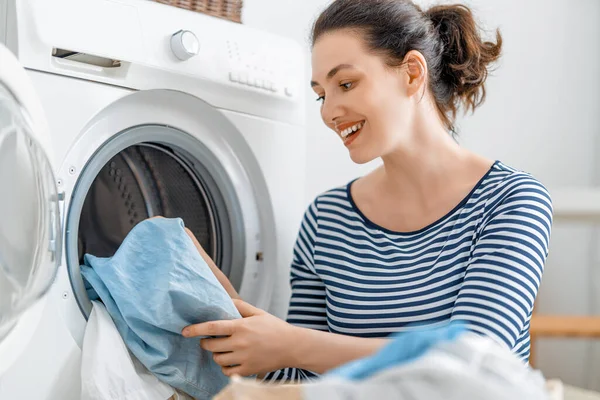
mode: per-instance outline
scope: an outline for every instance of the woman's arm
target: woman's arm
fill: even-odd
[[[212,271],[215,276],[220,283],[232,299],[241,299],[239,295],[229,280],[221,270],[217,267],[213,261],[205,251],[200,244],[192,232],[187,228],[184,229],[192,241],[202,257]]]
[[[202,247],[193,233],[189,228],[185,227],[185,231],[190,238],[202,257],[209,267],[217,279],[232,299],[240,299],[239,295],[231,283],[221,270],[216,266],[214,262]],[[148,219],[165,218],[162,216],[155,216]]]
[[[243,319],[212,321],[186,327],[182,333],[187,337],[210,337],[201,340],[201,347],[214,353],[213,358],[222,368],[224,374],[228,376],[237,375],[247,376],[255,374],[261,376],[271,371],[289,367],[302,368],[321,373],[355,359],[367,356],[375,352],[386,343],[386,339],[371,339],[351,337],[294,326],[268,313],[240,300],[233,300]]]
[[[536,296],[539,288],[548,251],[552,221],[552,206],[549,194],[539,182],[526,175],[518,175],[508,179],[486,205],[491,210],[484,219],[475,245],[472,251],[472,259],[467,267],[463,284],[459,292],[452,314],[452,320],[461,320],[466,322],[469,329],[489,337],[526,356],[528,343],[526,336],[522,342],[518,342],[528,327]]]
[[[351,361],[371,355],[377,351],[387,343],[389,339],[362,338],[343,335],[303,328],[295,327],[291,336],[291,343],[288,364],[298,368],[306,369],[318,373],[323,373],[329,370]]]

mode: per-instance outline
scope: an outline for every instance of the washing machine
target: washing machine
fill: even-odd
[[[289,269],[295,237],[304,211],[305,161],[304,102],[301,87],[305,82],[303,48],[293,41],[235,23],[146,0],[0,0],[0,40],[15,54],[37,93],[50,128],[46,151],[51,154],[62,237],[53,242],[61,259],[58,270],[26,347],[12,368],[1,377],[0,393],[21,399],[78,399],[81,349],[86,319],[92,309],[79,270],[84,253],[110,257],[134,225],[151,216],[181,217],[245,300],[284,318],[289,298]],[[3,196],[11,188],[2,188]]]

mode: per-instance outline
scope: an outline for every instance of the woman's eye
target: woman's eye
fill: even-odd
[[[321,104],[324,102],[325,96],[321,96],[316,99],[317,102],[321,102]]]
[[[351,82],[346,83],[340,84],[340,87],[345,88],[343,89],[347,90],[351,89],[353,83]]]

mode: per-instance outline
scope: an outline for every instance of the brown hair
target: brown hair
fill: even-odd
[[[424,12],[410,0],[336,0],[321,13],[313,27],[311,41],[313,46],[320,36],[328,32],[341,29],[355,29],[362,33],[369,50],[384,56],[387,64],[392,67],[399,66],[407,53],[412,50],[418,51],[425,57],[429,71],[428,75],[429,87],[443,122],[450,131],[455,132],[454,121],[458,110],[462,104],[465,111],[473,111],[485,100],[485,88],[484,83],[488,75],[489,64],[497,60],[501,54],[502,38],[498,29],[496,32],[496,42],[483,41],[471,10],[465,5],[443,5],[431,7]]]

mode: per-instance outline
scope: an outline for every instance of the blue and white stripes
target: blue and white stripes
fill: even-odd
[[[529,355],[529,321],[547,256],[552,219],[552,207],[550,197],[544,186],[529,175],[496,162],[468,196],[447,215],[429,226],[414,232],[393,232],[378,226],[367,219],[354,204],[349,193],[350,185],[332,190],[317,197],[306,212],[295,247],[291,274],[292,294],[288,317],[290,323],[303,327],[362,337],[384,337],[393,332],[405,331],[417,326],[435,326],[453,320],[465,320],[471,330],[490,337],[505,345],[526,362]],[[269,374],[268,380],[300,380],[313,376],[311,372],[290,368]]]

